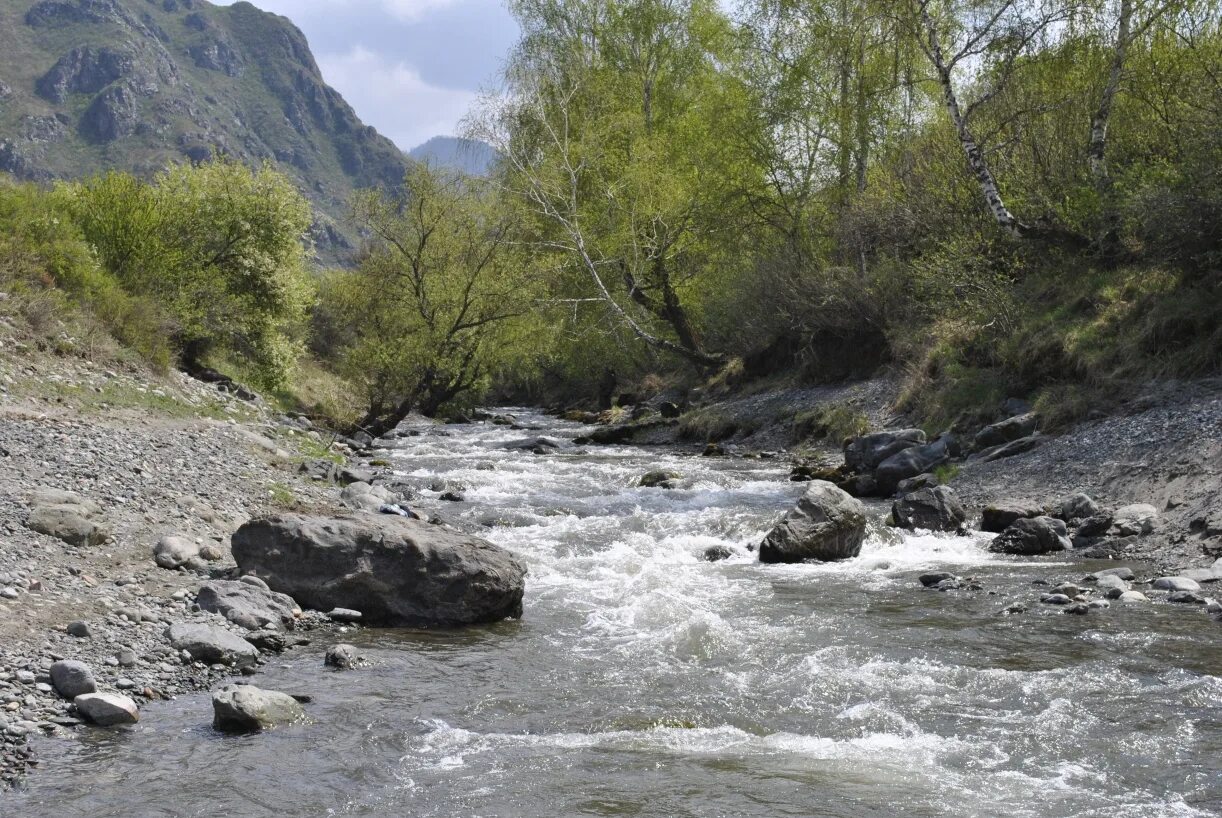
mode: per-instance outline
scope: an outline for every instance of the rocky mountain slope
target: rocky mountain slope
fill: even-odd
[[[293,178],[319,209],[314,238],[324,260],[341,259],[354,241],[343,219],[349,194],[356,188],[397,184],[402,178],[406,159],[394,144],[361,121],[338,93],[325,84],[303,34],[286,18],[266,13],[243,1],[223,8],[200,0],[0,0],[0,29],[5,35],[0,53],[0,170],[31,181],[78,177],[113,167],[150,175],[170,162],[206,160],[215,150],[252,162],[268,161]]]

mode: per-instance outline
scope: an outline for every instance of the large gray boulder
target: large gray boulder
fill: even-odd
[[[252,732],[274,727],[298,723],[305,720],[305,713],[300,703],[290,695],[281,692],[261,689],[252,685],[233,685],[225,687],[211,695],[214,714],[213,725],[215,729],[230,732]]]
[[[73,704],[82,717],[99,726],[115,726],[138,723],[139,719],[139,711],[135,702],[126,696],[117,693],[102,692],[82,694],[74,698]]]
[[[101,545],[110,535],[109,530],[96,519],[102,511],[97,504],[75,493],[52,488],[41,488],[34,491],[30,498],[32,509],[26,524],[32,530],[55,538],[74,546]]]
[[[966,521],[965,509],[953,491],[945,486],[936,486],[931,488],[923,488],[905,495],[893,503],[892,514],[896,526],[909,530],[921,529],[933,531],[958,532],[964,528]]]
[[[345,608],[361,611],[364,623],[388,625],[457,625],[486,622],[521,616],[526,569],[511,553],[485,540],[413,519],[389,515],[325,517],[286,514],[252,519],[232,535],[232,551],[241,571],[263,577],[271,588],[288,594],[303,604],[322,611]]]
[[[1072,545],[1067,536],[1067,529],[1063,521],[1045,516],[1018,519],[988,545],[988,550],[992,552],[1019,555],[1037,555],[1072,549]]]
[[[1025,413],[993,424],[980,430],[974,438],[974,449],[980,450],[1005,444],[1032,435],[1037,431],[1039,416],[1034,413]]]
[[[200,556],[200,544],[181,536],[168,535],[159,539],[153,549],[154,560],[158,566],[168,569],[177,569]]]
[[[1062,500],[1056,512],[1055,517],[1066,522],[1095,517],[1101,513],[1101,509],[1095,501],[1084,493],[1078,493]]]
[[[1000,502],[989,505],[983,509],[980,527],[982,531],[994,533],[1002,533],[1017,520],[1027,518],[1032,518],[1044,515],[1044,510],[1039,506],[1032,503],[1010,502]]]
[[[932,470],[948,461],[952,455],[956,442],[953,435],[945,434],[933,442],[922,446],[911,447],[892,455],[880,463],[874,473],[879,492],[884,495],[888,495],[895,491],[900,481]]]
[[[70,700],[84,694],[97,692],[97,685],[91,670],[85,663],[75,660],[61,660],[53,663],[49,669],[49,673],[53,687],[59,695]]]
[[[341,492],[341,503],[348,508],[357,511],[377,512],[385,505],[393,503],[397,500],[390,491],[381,486],[374,486],[364,482],[357,481],[346,485]]]
[[[908,429],[891,432],[879,432],[867,434],[850,440],[844,447],[845,464],[855,472],[871,472],[888,458],[906,449],[926,443],[925,431],[918,429]]]
[[[766,537],[760,547],[760,561],[764,563],[791,563],[809,560],[832,561],[858,556],[865,534],[866,516],[863,504],[831,483],[823,481],[812,481],[795,508],[788,512]]]
[[[224,664],[239,667],[253,665],[258,658],[258,650],[250,643],[238,636],[222,628],[202,624],[182,623],[175,623],[168,628],[166,634],[173,648],[178,651],[186,651],[193,659],[210,664]]]
[[[294,626],[297,606],[292,597],[262,588],[248,582],[219,580],[202,583],[197,594],[197,602],[202,610],[220,614],[233,623],[249,630],[260,630],[266,628],[290,628]]]
[[[1142,535],[1151,533],[1156,527],[1158,516],[1158,510],[1152,505],[1139,503],[1124,506],[1116,510],[1112,519],[1112,525],[1117,535],[1122,536]]]

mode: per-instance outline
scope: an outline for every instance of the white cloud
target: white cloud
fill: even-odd
[[[401,19],[411,21],[421,18],[429,11],[451,5],[460,0],[380,0],[382,5],[392,14]]]
[[[325,80],[343,95],[366,124],[372,125],[403,149],[408,150],[433,136],[454,134],[459,120],[465,115],[478,96],[474,91],[434,86],[423,80],[417,69],[357,44],[346,53],[317,55],[317,59]]]

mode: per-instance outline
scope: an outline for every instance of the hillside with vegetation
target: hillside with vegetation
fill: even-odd
[[[310,236],[326,260],[348,259],[358,243],[346,220],[348,198],[357,189],[397,185],[406,165],[396,146],[360,121],[341,96],[324,82],[303,34],[287,19],[261,11],[247,2],[218,7],[202,0],[38,0],[0,1],[0,26],[5,43],[0,52],[0,169],[22,180],[77,179],[108,169],[127,170],[146,180],[170,163],[199,162],[219,153],[248,164],[268,163],[292,180],[318,211]]]
[[[1217,2],[1039,3],[752,3],[732,19],[713,3],[645,1],[589,7],[553,0],[514,3],[524,34],[505,71],[506,94],[490,97],[468,118],[469,133],[501,158],[485,177],[417,161],[403,174],[321,80],[296,29],[243,3],[227,9],[170,2],[131,13],[115,2],[46,2],[5,20],[26,52],[77,54],[45,67],[31,57],[9,87],[4,116],[29,124],[35,102],[56,139],[25,143],[25,176],[78,175],[119,158],[147,173],[111,175],[54,187],[4,187],[11,278],[75,293],[119,334],[162,365],[217,366],[266,388],[284,388],[303,370],[340,380],[351,397],[348,420],[380,433],[411,411],[457,412],[492,394],[524,401],[594,408],[615,391],[670,395],[679,406],[707,391],[829,383],[886,372],[898,388],[893,408],[933,430],[979,426],[1010,396],[1031,401],[1053,429],[1093,413],[1119,412],[1143,382],[1215,375],[1221,363],[1222,99],[1217,72],[1222,43]],[[220,162],[148,175],[168,154],[164,138],[180,109],[201,118],[224,99],[266,117]],[[363,237],[358,269],[307,275],[308,205],[297,192],[303,184],[344,216],[344,230]],[[157,27],[234,42],[232,70],[180,66]],[[88,113],[144,83],[131,132],[100,140],[87,123],[120,121]],[[253,175],[241,167],[267,155],[275,136],[317,149],[299,162],[281,157]],[[227,96],[210,98],[193,76],[226,77]],[[118,42],[139,44],[141,59],[113,58]],[[254,36],[264,43],[258,52],[236,48]],[[298,90],[255,103],[266,90]],[[74,44],[88,30],[103,38]]]

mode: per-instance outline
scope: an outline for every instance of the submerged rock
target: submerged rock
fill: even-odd
[[[641,477],[638,486],[648,488],[657,488],[672,489],[678,486],[679,482],[683,476],[676,472],[663,470],[655,470],[647,473]]]
[[[355,646],[346,643],[342,643],[329,647],[324,657],[324,665],[338,669],[350,669],[357,666],[360,660],[359,654]]]
[[[250,732],[297,723],[305,720],[305,712],[301,705],[294,697],[278,691],[264,690],[252,685],[230,685],[212,694],[213,724],[215,729],[228,732]]]
[[[864,505],[829,482],[813,481],[794,509],[787,513],[766,537],[760,547],[760,561],[766,563],[800,562],[807,560],[832,561],[854,557],[859,554],[865,534],[866,519]]]
[[[479,538],[407,518],[388,515],[325,517],[288,514],[251,519],[232,536],[232,551],[241,570],[263,576],[270,586],[319,611],[346,608],[361,612],[365,623],[387,625],[468,624],[520,617],[526,569],[510,552]]]

